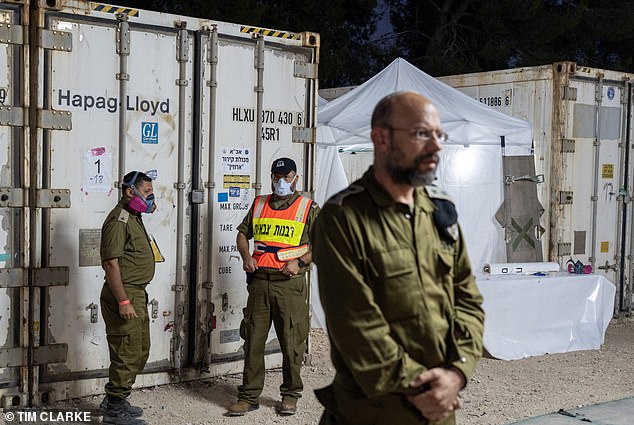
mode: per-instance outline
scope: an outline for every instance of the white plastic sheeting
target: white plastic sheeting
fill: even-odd
[[[532,276],[501,276],[477,275],[476,279],[480,290],[484,297],[485,322],[484,345],[488,352],[494,357],[505,360],[512,360],[533,356],[581,350],[598,349],[603,343],[606,329],[612,317],[616,289],[614,285],[601,275],[575,275],[567,273],[560,273],[553,276],[536,277]]]

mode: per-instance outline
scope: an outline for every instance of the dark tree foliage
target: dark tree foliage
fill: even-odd
[[[433,75],[444,75],[506,68],[518,66],[531,66],[566,60],[575,61],[581,65],[625,71],[633,71],[634,42],[634,0],[385,0],[389,7],[394,30],[392,42],[392,54],[402,56],[418,67]]]
[[[634,0],[315,0],[310,2],[282,0],[118,0],[117,4],[208,19],[297,32],[312,31],[321,34],[319,78],[321,88],[360,84],[397,57],[403,57],[431,75],[445,75],[499,69],[520,66],[532,66],[567,60],[594,67],[634,72]],[[382,40],[372,42],[377,23],[376,8],[379,4],[387,6],[394,31],[384,35]]]
[[[320,87],[333,87],[345,85],[360,84],[375,73],[382,65],[380,48],[369,41],[376,28],[375,8],[378,0],[315,0],[310,2],[281,0],[118,0],[119,5],[227,22],[232,22],[260,27],[297,32],[306,31],[319,32],[321,37],[320,52],[319,81]]]

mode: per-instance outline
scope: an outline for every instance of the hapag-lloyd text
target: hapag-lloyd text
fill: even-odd
[[[68,89],[58,89],[57,94],[57,106],[62,107],[73,107],[82,109],[86,111],[94,109],[106,111],[110,113],[115,113],[122,104],[116,97],[96,96],[84,94],[74,94]],[[170,114],[170,99],[160,100],[150,100],[144,99],[140,96],[133,96],[127,95],[125,102],[125,107],[127,111],[139,112],[148,112],[152,117],[159,113]]]

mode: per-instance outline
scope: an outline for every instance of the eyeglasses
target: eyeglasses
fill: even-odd
[[[392,131],[404,131],[410,133],[411,136],[420,142],[429,142],[434,138],[443,143],[447,141],[449,136],[448,134],[442,130],[431,130],[422,128],[404,129],[404,128],[386,127]]]

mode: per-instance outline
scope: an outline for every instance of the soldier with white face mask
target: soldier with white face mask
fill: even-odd
[[[297,403],[303,389],[300,370],[306,348],[309,326],[308,291],[305,274],[312,259],[309,234],[319,210],[314,201],[295,192],[299,178],[295,162],[288,157],[274,160],[271,168],[272,194],[257,196],[242,223],[238,226],[237,246],[243,261],[243,269],[247,272],[248,298],[239,334],[245,340],[244,347],[245,359],[242,385],[238,387],[238,401],[228,409],[227,416],[241,416],[259,407],[258,399],[263,389],[265,372],[264,353],[266,340],[272,323],[275,327],[282,353],[283,384],[279,387],[282,400],[277,409],[280,415],[291,415],[296,413]],[[254,238],[254,251],[250,254],[248,241]]]

